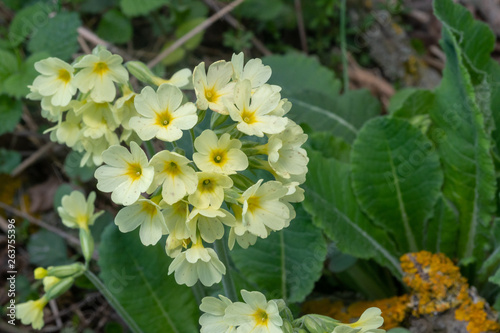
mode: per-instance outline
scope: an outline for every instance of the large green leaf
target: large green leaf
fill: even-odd
[[[282,89],[282,97],[289,99],[293,105],[287,116],[298,123],[306,123],[317,131],[328,131],[336,136],[341,137],[348,143],[352,143],[362,125],[367,120],[381,114],[380,102],[366,90],[359,90],[349,91],[339,96],[340,83],[329,69],[320,65],[315,59],[299,54],[289,54],[284,56],[268,56],[263,59],[264,63],[271,66],[273,73],[268,83],[279,85]]]
[[[46,58],[50,55],[45,52],[39,52],[31,55],[22,63],[18,71],[10,75],[3,83],[3,90],[5,93],[17,98],[21,98],[26,96],[30,91],[28,87],[34,80],[38,73],[34,68],[34,64],[38,61]]]
[[[18,61],[15,55],[11,52],[3,50],[0,50],[0,58],[3,61],[0,61],[0,93],[5,92],[4,88],[5,84],[5,80],[9,78],[9,76],[18,71],[19,66]]]
[[[484,118],[478,106],[471,81],[463,60],[459,45],[450,30],[445,26],[443,30],[442,46],[447,58],[446,66],[444,70],[442,82],[435,92],[435,102],[429,111],[435,128],[432,130],[440,135],[435,137],[444,171],[445,179],[443,192],[459,210],[460,232],[458,242],[460,258],[469,260],[482,257],[482,246],[478,243],[482,228],[488,224],[494,211],[495,182],[493,162],[490,153],[490,140],[484,128]]]
[[[41,27],[35,30],[28,44],[28,49],[32,52],[48,52],[51,56],[60,58],[65,61],[70,59],[73,54],[78,51],[79,47],[77,39],[78,36],[77,29],[81,24],[78,14],[74,12],[61,12],[51,18]]]
[[[39,29],[43,29],[49,18],[49,14],[54,10],[54,6],[41,1],[24,8],[17,13],[10,24],[8,37],[13,47],[15,47],[22,43],[31,33]]]
[[[393,233],[396,238],[402,252],[415,252],[422,248],[424,235],[424,224],[429,217],[438,198],[443,181],[443,176],[439,162],[439,158],[432,143],[417,129],[404,120],[398,118],[380,117],[371,120],[362,128],[352,148],[351,160],[352,164],[352,180],[353,190],[361,207],[377,224]]]
[[[198,307],[192,292],[188,287],[177,284],[173,276],[167,274],[169,265],[171,261],[165,253],[163,247],[159,245],[146,247],[140,242],[138,231],[125,234],[120,232],[115,225],[109,225],[102,236],[99,252],[99,265],[101,269],[100,276],[109,290],[138,325],[144,333],[157,332],[192,333],[198,330],[198,320],[199,314]]]
[[[330,96],[338,96],[340,89],[340,81],[336,79],[333,71],[323,66],[315,59],[299,53],[292,53],[285,55],[276,55],[268,56],[263,58],[263,63],[272,67],[272,75],[268,83],[278,85],[282,87],[284,97],[288,97],[303,91],[311,91]]]
[[[484,117],[484,121],[487,132],[492,130],[498,128],[495,135],[497,145],[500,144],[500,115],[496,112],[491,112],[500,108],[500,64],[491,58],[490,54],[495,48],[496,37],[486,23],[474,20],[472,15],[467,8],[455,3],[451,0],[434,1],[434,8],[435,14],[449,31],[455,35],[458,46],[461,50],[463,59],[462,63],[468,70],[476,95],[476,102]]]
[[[388,267],[397,277],[401,277],[402,273],[398,258],[403,253],[397,251],[393,242],[385,230],[374,225],[361,210],[351,189],[351,168],[349,164],[343,163],[331,158],[324,158],[320,152],[308,151],[310,161],[308,165],[309,171],[305,185],[306,195],[304,206],[313,217],[314,223],[324,231],[328,237],[335,241],[338,248],[345,253],[365,259],[372,258],[379,263]]]
[[[450,258],[456,258],[457,244],[456,240],[458,236],[458,231],[459,227],[458,220],[458,215],[456,210],[447,199],[441,196],[438,200],[434,208],[434,215],[428,222],[426,226],[426,232],[424,240],[424,249],[436,253],[444,253]]]
[[[112,43],[116,43],[118,44],[125,43],[131,39],[133,31],[133,28],[130,19],[126,17],[119,11],[115,9],[107,12],[103,15],[97,29],[97,34],[102,38]]]
[[[303,209],[299,208],[295,219],[291,221],[290,226],[279,232],[275,232],[265,239],[259,239],[256,244],[246,249],[235,247],[231,252],[231,256],[235,265],[248,280],[258,286],[260,291],[265,291],[269,298],[283,298],[290,302],[301,302],[312,291],[314,284],[321,276],[324,261],[326,257],[326,242],[320,230],[313,225],[310,217]]]

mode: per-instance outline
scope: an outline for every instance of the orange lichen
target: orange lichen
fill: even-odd
[[[456,320],[467,322],[467,329],[468,333],[500,332],[500,324],[495,320],[495,316],[485,301],[478,296],[474,288],[470,288],[465,278],[461,276],[459,269],[452,261],[443,254],[435,254],[425,251],[406,254],[401,257],[401,266],[404,273],[403,280],[411,290],[408,294],[380,300],[357,302],[347,306],[341,301],[332,302],[327,299],[318,300],[306,302],[303,309],[304,313],[317,313],[332,317],[345,323],[356,321],[364,310],[370,307],[377,307],[381,309],[384,320],[383,328],[387,330],[401,325],[410,314],[415,317],[427,315],[433,316],[448,310],[454,310]]]

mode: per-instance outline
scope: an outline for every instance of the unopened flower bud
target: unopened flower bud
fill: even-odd
[[[62,279],[49,288],[46,292],[46,296],[48,300],[53,299],[61,295],[65,292],[72,286],[74,282],[74,278],[72,277],[68,277],[63,279]]]
[[[59,278],[63,278],[73,276],[84,272],[85,268],[83,264],[78,262],[78,263],[71,264],[67,265],[52,267],[52,266],[47,269],[47,275],[50,276],[54,276]]]

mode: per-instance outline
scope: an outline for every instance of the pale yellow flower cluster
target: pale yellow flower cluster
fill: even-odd
[[[134,92],[128,83],[128,73],[122,65],[122,59],[101,48],[96,48],[92,54],[83,56],[71,66],[52,57],[36,64],[41,74],[32,85],[30,97],[40,99],[45,114],[59,123],[51,129],[53,140],[64,143],[76,150],[85,151],[82,163],[91,162],[100,166],[95,173],[98,190],[110,193],[113,201],[124,206],[116,216],[115,223],[123,233],[138,229],[143,245],[155,245],[166,234],[166,253],[174,259],[169,270],[179,284],[194,285],[198,280],[207,286],[220,282],[226,268],[210,244],[225,238],[231,250],[237,242],[243,249],[254,244],[258,237],[265,238],[272,232],[285,229],[296,215],[292,203],[304,200],[303,191],[299,186],[306,180],[308,157],[302,146],[307,139],[301,127],[285,116],[292,104],[280,96],[281,87],[266,83],[271,75],[271,68],[262,64],[261,59],[251,59],[245,65],[242,53],[233,56],[230,62],[217,61],[206,68],[203,62],[194,69],[192,79],[196,102],[189,102],[174,82],[191,83],[178,77],[191,74],[182,69],[170,81],[157,78],[141,63],[133,62],[129,68],[142,81],[158,84],[157,89],[146,85],[139,94]],[[186,156],[183,149],[149,151],[149,158],[140,146],[142,141],[159,140],[177,148],[187,131],[191,137],[193,153]],[[116,97],[116,82],[124,95],[113,102]],[[71,99],[78,89],[80,93],[75,101]],[[210,126],[202,120],[210,117]],[[119,142],[125,142],[130,148],[123,147]],[[115,134],[120,127],[121,137]]]
[[[129,120],[133,117],[139,115],[134,105],[134,99],[137,94],[133,92],[129,85],[129,74],[122,64],[123,60],[119,55],[115,55],[100,46],[94,49],[92,53],[78,58],[71,65],[57,58],[51,57],[40,61],[35,64],[35,68],[40,74],[29,87],[31,91],[26,98],[41,101],[42,111],[42,116],[56,124],[46,131],[51,133],[51,140],[65,145],[84,154],[80,165],[101,165],[103,161],[101,156],[103,151],[111,146],[124,142],[128,145],[132,140],[140,142],[139,136],[129,127]],[[184,84],[191,72],[182,71],[173,82]],[[123,95],[115,101],[117,94],[117,85]],[[181,75],[185,80],[179,79]]]

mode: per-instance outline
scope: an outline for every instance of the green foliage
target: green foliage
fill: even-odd
[[[399,266],[398,253],[393,242],[386,231],[375,226],[364,214],[358,204],[351,187],[351,166],[331,158],[324,158],[320,152],[309,151],[309,173],[305,184],[306,196],[304,207],[313,217],[314,223],[324,231],[328,237],[335,241],[338,248],[345,253],[361,258],[372,258],[381,264],[390,268],[395,275],[401,278],[402,272]]]
[[[282,298],[290,302],[301,302],[312,291],[314,284],[321,276],[323,264],[326,256],[326,243],[320,230],[313,225],[310,217],[303,209],[298,209],[296,218],[291,222],[290,226],[281,231],[272,233],[267,239],[258,239],[255,245],[251,246],[247,249],[243,249],[237,246],[230,252],[235,265],[248,280],[256,285],[260,291],[265,292],[268,298]]]
[[[171,2],[168,0],[144,0],[140,1],[134,0],[120,0],[120,6],[124,14],[131,17],[145,15],[154,10]]]
[[[13,74],[17,72],[19,67],[18,61],[15,55],[11,51],[0,50],[0,57],[2,60],[0,63],[0,93],[5,93],[6,89],[5,81]]]
[[[40,53],[35,53],[30,56],[22,63],[17,71],[12,73],[3,83],[3,89],[5,93],[11,96],[19,99],[26,96],[29,92],[28,84],[29,86],[38,74],[34,67],[34,63],[45,58],[47,58],[48,54],[44,52],[38,52]]]
[[[458,215],[452,204],[445,197],[440,196],[433,210],[433,217],[427,222],[426,227],[427,232],[424,238],[424,244],[423,248],[434,253],[444,253],[450,258],[455,258],[457,254],[457,239],[459,230]]]
[[[438,156],[431,142],[417,129],[404,120],[395,118],[379,117],[367,122],[360,132],[354,143],[351,156],[352,170],[353,190],[361,207],[376,224],[393,233],[402,253],[419,251],[423,245],[425,221],[430,217],[433,208],[439,196],[443,178]]]
[[[282,96],[290,100],[293,106],[288,115],[291,119],[299,123],[305,122],[313,129],[317,131],[328,131],[334,135],[342,138],[348,143],[352,143],[362,125],[365,121],[381,113],[380,103],[366,90],[349,91],[339,97],[340,83],[334,76],[333,72],[322,66],[315,60],[302,55],[292,54],[283,56],[270,56],[263,59],[264,63],[271,66],[274,73],[268,82],[282,86]]]
[[[118,10],[114,9],[105,13],[102,17],[97,28],[97,34],[102,38],[112,43],[120,44],[125,43],[132,38],[133,28],[129,18],[125,16]]]
[[[176,283],[172,275],[167,275],[171,260],[166,255],[162,245],[145,247],[139,240],[138,230],[125,234],[121,233],[115,225],[109,225],[103,235],[99,250],[99,265],[101,269],[101,277],[107,288],[115,297],[144,332],[189,333],[198,331],[198,307],[190,289]]]
[[[66,157],[63,168],[68,177],[76,181],[86,182],[92,179],[96,168],[95,166],[90,166],[86,165],[82,167],[80,166],[80,162],[83,156],[83,154],[76,151],[71,151]]]
[[[50,12],[55,8],[43,2],[38,2],[24,8],[18,12],[10,24],[8,37],[13,47],[20,45],[30,34],[40,29],[44,29],[49,19],[48,17]]]
[[[467,71],[463,63],[461,52],[455,39],[448,29],[444,27],[442,45],[447,57],[447,63],[441,84],[435,93],[436,97],[433,107],[429,110],[435,129],[441,136],[436,142],[443,166],[445,177],[443,192],[455,205],[459,212],[460,229],[459,244],[459,256],[464,259],[481,258],[482,246],[478,243],[482,228],[488,224],[494,211],[495,180],[493,162],[490,153],[491,144],[484,127],[484,118],[476,102],[476,97]]]
[[[35,30],[28,44],[28,49],[32,52],[48,52],[51,56],[59,58],[63,60],[69,60],[74,53],[78,50],[79,46],[77,40],[77,28],[81,26],[81,22],[77,13],[73,12],[59,12],[56,16],[49,18],[47,22],[41,27]]]
[[[41,230],[31,236],[27,247],[31,263],[37,266],[44,267],[61,265],[70,263],[70,262],[67,256],[66,248],[66,244],[63,238],[56,234],[45,230]]]
[[[3,173],[8,174],[10,173],[20,164],[21,160],[21,156],[17,151],[9,150],[3,149],[5,148],[0,148],[0,174]]]
[[[15,100],[8,97],[4,95],[0,95],[0,119],[3,119],[0,123],[0,134],[4,134],[4,133],[12,131],[20,120],[22,113],[22,106],[21,102]]]

